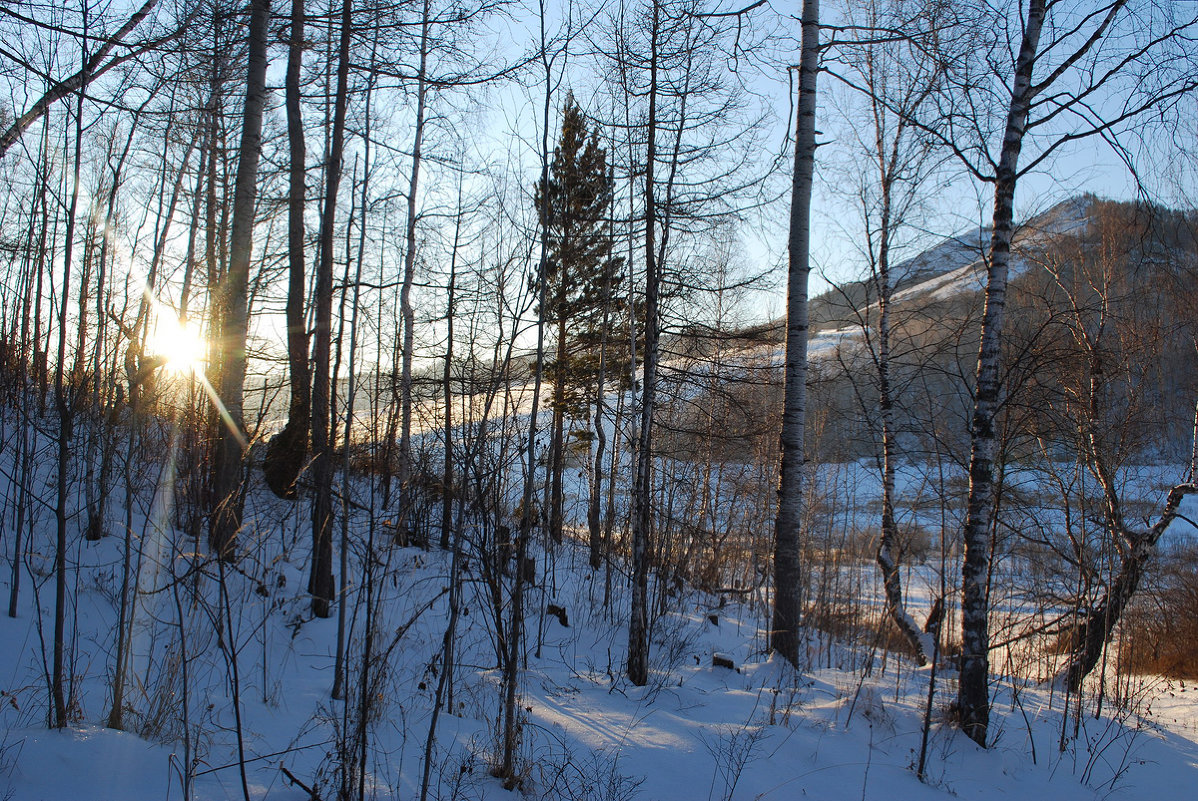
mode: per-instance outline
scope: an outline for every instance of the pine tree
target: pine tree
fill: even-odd
[[[547,180],[537,188],[537,210],[543,212],[548,226],[548,250],[545,322],[556,335],[554,358],[547,367],[553,389],[550,407],[553,416],[550,450],[550,532],[555,541],[561,542],[566,418],[584,418],[593,400],[599,367],[603,308],[617,293],[622,259],[613,256],[609,217],[614,181],[607,166],[607,153],[571,94],[567,97],[560,136]]]

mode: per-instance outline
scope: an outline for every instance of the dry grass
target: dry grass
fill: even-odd
[[[847,603],[834,605],[812,603],[805,612],[805,624],[831,635],[838,641],[859,647],[876,648],[915,659],[915,652],[891,618],[883,613],[865,608],[856,604]],[[955,641],[941,642],[941,658],[946,659],[960,654],[960,643]]]
[[[1198,545],[1191,545],[1162,555],[1153,585],[1140,594],[1125,616],[1119,647],[1120,662],[1133,673],[1164,675],[1171,678],[1198,679]]]

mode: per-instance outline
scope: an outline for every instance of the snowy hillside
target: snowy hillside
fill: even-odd
[[[895,302],[916,301],[920,299],[941,300],[964,293],[982,291],[985,285],[985,265],[983,256],[989,244],[989,229],[976,229],[969,234],[949,239],[897,267],[896,272],[901,282],[893,297]],[[1031,267],[1025,254],[1061,236],[1081,234],[1087,224],[1094,199],[1091,195],[1065,200],[1027,222],[1016,231],[1009,277],[1015,279]]]
[[[1099,716],[1072,717],[1060,692],[1024,679],[995,678],[994,747],[981,751],[949,723],[954,672],[948,667],[917,669],[900,656],[811,636],[801,674],[762,654],[768,612],[757,595],[705,593],[684,586],[671,593],[654,625],[650,686],[634,688],[623,676],[628,600],[620,563],[592,573],[581,542],[535,551],[537,573],[527,614],[528,654],[519,682],[521,787],[509,792],[489,772],[497,762],[500,701],[493,577],[472,557],[454,564],[449,552],[397,546],[360,509],[348,525],[348,699],[332,699],[338,622],[310,618],[304,586],[308,550],[302,509],[257,491],[250,496],[239,566],[221,571],[196,541],[169,524],[170,468],[158,474],[157,502],[138,502],[132,520],[137,600],[132,613],[125,732],[108,728],[122,543],[117,535],[92,544],[76,537],[71,552],[74,605],[70,654],[75,724],[64,731],[47,730],[46,658],[52,594],[48,548],[35,548],[24,563],[18,617],[0,619],[0,722],[0,798],[54,801],[182,798],[185,787],[193,799],[335,799],[343,780],[356,798],[355,775],[366,798],[418,799],[427,774],[427,798],[661,799],[1058,798],[1185,798],[1198,775],[1198,687],[1149,677],[1129,680]],[[928,609],[936,577],[919,568],[907,578],[914,605]],[[858,498],[877,491],[868,468],[845,474]],[[453,581],[460,587],[460,616],[447,640]],[[33,531],[38,543],[48,543],[50,518],[38,513]],[[472,553],[482,532],[466,527],[460,547]],[[881,597],[872,570],[863,571],[863,593]],[[453,643],[453,675],[445,674],[447,642]],[[922,749],[925,761],[923,782],[915,776]]]
[[[909,309],[981,292],[985,287],[986,272],[984,255],[989,244],[989,228],[976,228],[969,232],[948,238],[892,268],[893,291],[892,303]],[[1026,273],[1031,266],[1027,255],[1062,236],[1077,235],[1084,231],[1095,203],[1094,196],[1084,195],[1062,201],[1018,227],[1013,246],[1009,278],[1015,279]],[[841,308],[813,337],[811,351],[813,358],[824,358],[834,353],[841,344],[861,337],[860,320],[866,317],[867,309],[848,310]]]

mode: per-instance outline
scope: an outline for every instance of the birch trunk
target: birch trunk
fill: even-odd
[[[789,225],[788,295],[784,403],[781,437],[781,461],[774,549],[775,594],[770,647],[797,668],[802,578],[800,559],[801,519],[805,486],[805,435],[807,396],[808,328],[808,282],[810,270],[810,215],[815,149],[816,88],[819,65],[819,0],[804,0],[803,10],[792,200]]]
[[[123,56],[116,56],[106,64],[101,63],[115,49],[129,49],[123,41],[151,12],[159,0],[148,0],[111,36],[102,38],[96,51],[86,58],[80,71],[74,75],[53,84],[33,106],[13,122],[0,136],[0,159],[31,125],[48,112],[52,104],[69,96],[76,91],[83,92],[91,82],[113,66],[124,60]]]
[[[933,639],[924,632],[906,610],[898,561],[894,548],[898,545],[899,533],[894,505],[896,448],[895,437],[895,402],[891,378],[890,346],[891,342],[890,310],[891,290],[890,261],[890,240],[892,229],[891,193],[892,175],[884,172],[882,183],[882,208],[880,224],[877,269],[877,286],[879,311],[877,368],[879,385],[879,408],[881,419],[882,473],[882,500],[881,533],[876,558],[883,580],[887,613],[913,651],[916,662],[921,666],[926,665],[934,647]]]
[[[1198,485],[1190,483],[1177,485],[1170,490],[1162,516],[1149,530],[1137,531],[1125,527],[1118,533],[1124,542],[1118,573],[1103,598],[1091,607],[1081,623],[1075,646],[1065,667],[1058,676],[1074,694],[1078,692],[1086,676],[1097,666],[1103,651],[1122,615],[1138,588],[1146,566],[1160,539],[1178,514],[1178,508],[1184,496],[1198,493]]]
[[[987,579],[990,568],[990,546],[996,490],[995,467],[997,444],[996,418],[1000,403],[1000,353],[1013,229],[1013,204],[1019,157],[1028,120],[1032,96],[1032,76],[1045,14],[1045,0],[1030,0],[1015,70],[1009,110],[996,172],[992,235],[990,244],[984,310],[976,378],[976,393],[971,425],[971,449],[967,514],[963,530],[964,560],[962,571],[962,651],[957,706],[960,726],[967,735],[982,747],[986,746],[989,716],[989,648]]]

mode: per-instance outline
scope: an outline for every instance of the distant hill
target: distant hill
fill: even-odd
[[[1087,388],[1081,382],[1087,335],[1098,345],[1093,357],[1101,360],[1106,425],[1123,432],[1125,449],[1143,450],[1189,440],[1198,388],[1198,215],[1145,204],[1108,201],[1084,194],[1061,202],[1021,224],[1014,238],[1007,303],[1005,368],[1013,412],[1027,437],[1042,436],[1050,416],[1069,417]],[[908,431],[927,437],[934,428],[956,448],[966,433],[986,277],[987,228],[978,228],[943,240],[892,269],[892,362],[897,389],[909,410]],[[844,456],[872,453],[871,403],[875,395],[870,343],[877,320],[876,285],[866,279],[844,284],[811,300],[813,405],[824,410],[825,439]],[[769,348],[773,364],[781,368],[781,337],[758,346],[758,354]],[[763,329],[784,332],[783,320]]]
[[[1141,231],[1148,237],[1138,250],[1155,249],[1157,267],[1169,260],[1178,266],[1195,262],[1194,228],[1198,221],[1193,214],[1140,204],[1106,201],[1088,193],[1065,200],[1020,225],[1014,238],[1009,278],[1015,287],[1034,268],[1041,267],[1043,253],[1069,241],[1091,250],[1101,236],[1101,217],[1115,218],[1130,231]],[[892,309],[908,315],[956,300],[968,303],[982,294],[986,276],[985,254],[989,243],[990,227],[980,227],[944,240],[892,268]],[[876,310],[876,290],[869,280],[853,280],[811,299],[812,354],[817,358],[848,339],[860,339],[863,321],[871,320],[870,310]]]

